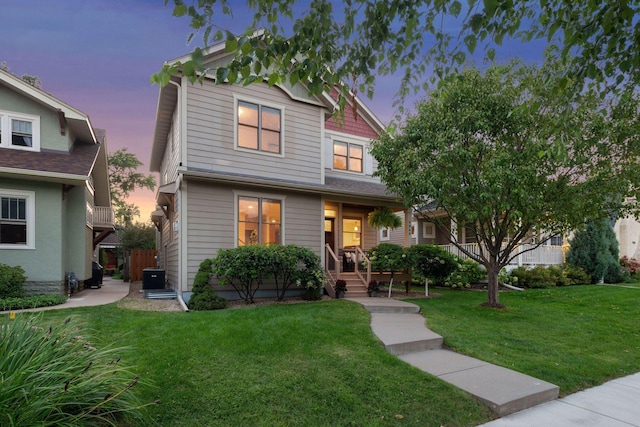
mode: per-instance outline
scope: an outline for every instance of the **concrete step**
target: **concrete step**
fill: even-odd
[[[400,359],[453,385],[468,392],[481,402],[487,406],[500,417],[556,399],[559,392],[559,387],[555,385],[509,369],[491,364],[447,350],[429,350],[400,355]]]
[[[381,297],[379,292],[379,297],[371,298],[357,298],[351,295],[347,292],[347,298],[364,306],[367,311],[371,313],[419,313],[420,309],[417,305],[398,300]],[[423,326],[424,324],[424,317],[423,319]]]
[[[144,298],[149,299],[177,299],[177,292],[172,289],[144,289]]]
[[[415,313],[411,314],[403,313],[371,313],[371,326],[375,333],[382,342],[386,350],[395,355],[442,348],[443,338],[439,335],[429,330],[424,326],[425,320],[420,314]]]

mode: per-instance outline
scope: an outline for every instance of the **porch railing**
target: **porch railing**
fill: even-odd
[[[561,246],[539,246],[536,248],[534,244],[521,244],[515,247],[517,255],[511,260],[510,265],[522,266],[523,265],[557,265],[562,264],[565,260],[565,256],[566,248]],[[459,256],[462,258],[469,258],[466,254],[454,245],[442,245],[448,252]],[[481,252],[478,243],[470,243],[461,245],[467,252],[477,255]]]
[[[356,266],[355,270],[356,274],[367,287],[371,279],[371,262],[369,259],[360,247],[355,247],[355,266]],[[364,278],[360,270],[361,267],[366,267],[366,270]]]
[[[93,209],[93,223],[94,227],[99,226],[114,227],[114,213],[112,207],[94,206]]]
[[[339,278],[340,270],[340,264],[338,258],[334,252],[331,248],[329,244],[325,244],[325,274],[327,279],[325,282],[325,289],[330,297],[335,298],[335,292],[334,287],[336,282]],[[333,264],[334,268],[330,268],[330,260],[333,260]]]

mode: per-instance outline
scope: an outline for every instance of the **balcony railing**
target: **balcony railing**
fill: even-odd
[[[115,224],[113,208],[109,207],[95,206],[93,208],[93,227],[103,227],[112,228]]]
[[[515,249],[517,254],[509,264],[518,266],[527,265],[555,265],[562,264],[565,259],[566,248],[562,246],[538,246],[536,249],[534,244],[520,244]],[[462,258],[470,258],[454,245],[443,245],[442,247],[451,253],[459,256]],[[466,251],[478,255],[480,249],[477,243],[470,243],[461,245]]]

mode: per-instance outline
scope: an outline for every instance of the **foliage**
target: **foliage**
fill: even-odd
[[[115,426],[128,419],[137,423],[144,423],[150,421],[137,395],[132,389],[140,379],[131,372],[131,368],[122,365],[117,355],[123,349],[115,348],[96,349],[68,319],[62,324],[43,325],[41,317],[20,314],[14,321],[5,316],[0,332],[1,359],[2,385],[0,389],[0,424],[8,426],[33,425],[43,426],[80,425],[106,425]]]
[[[335,293],[342,292],[347,292],[347,283],[346,281],[342,279],[338,279],[335,284],[334,289],[337,292]]]
[[[400,217],[393,212],[390,208],[386,207],[378,207],[368,214],[368,225],[372,227],[377,229],[386,228],[396,229],[402,226],[402,221]]]
[[[33,75],[23,74],[23,75],[19,77],[25,82],[37,88],[38,89],[42,89],[42,82],[38,76]],[[10,73],[10,69],[6,61],[2,61],[0,64],[0,70]]]
[[[122,227],[118,227],[117,233],[122,245],[122,249],[128,250],[139,249],[156,249],[156,229],[152,224],[138,223],[128,223]]]
[[[278,299],[283,300],[287,290],[294,284],[299,287],[303,286],[305,290],[319,288],[324,285],[324,275],[319,265],[319,257],[310,250],[292,245],[281,246],[277,245],[264,246],[260,245],[253,245],[249,246],[242,246],[232,249],[224,249],[218,250],[217,257],[213,260],[212,269],[221,286],[232,285],[238,294],[247,304],[253,303],[255,294],[266,279],[275,279]]]
[[[445,279],[444,284],[447,287],[463,289],[466,288],[470,288],[472,284],[478,283],[481,279],[486,278],[486,272],[480,268],[478,263],[470,259],[464,259],[458,258],[458,261],[456,265],[456,269]]]
[[[433,279],[438,284],[444,283],[445,279],[456,270],[458,261],[455,256],[439,246],[420,244],[409,247],[408,251],[410,255],[411,268],[423,277],[427,277]]]
[[[190,42],[198,31],[205,47],[221,42],[234,59],[229,65],[214,70],[217,81],[246,84],[266,80],[269,84],[305,82],[310,93],[318,95],[329,88],[341,88],[339,103],[343,108],[352,93],[363,93],[372,98],[377,76],[400,75],[398,92],[401,99],[412,90],[416,91],[467,64],[469,59],[481,55],[490,62],[499,57],[503,44],[510,40],[522,44],[536,39],[558,47],[552,52],[564,63],[558,80],[548,82],[557,90],[579,95],[585,85],[591,84],[608,93],[616,86],[632,87],[640,82],[640,42],[636,36],[638,5],[634,2],[611,0],[584,3],[577,7],[571,2],[556,0],[545,1],[501,2],[496,0],[440,1],[410,0],[344,0],[340,2],[323,0],[307,3],[307,8],[294,0],[274,0],[248,1],[245,6],[254,17],[243,34],[235,35],[225,27],[235,13],[229,0],[204,0],[191,4],[182,0],[165,1],[173,4],[173,14],[178,17],[187,17],[194,32],[188,36]],[[207,68],[203,61],[203,50],[196,48],[191,58],[183,63],[167,64],[151,80],[164,86],[178,69],[194,83]],[[265,29],[254,35],[255,28]],[[432,74],[428,81],[425,74]]]
[[[267,247],[270,254],[270,260],[269,264],[263,267],[275,281],[278,300],[283,301],[287,290],[293,285],[302,286],[306,289],[320,289],[323,285],[325,279],[324,274],[320,266],[320,258],[309,249],[290,244],[291,245],[275,245]]]
[[[16,297],[0,298],[0,311],[14,310],[29,309],[41,307],[46,307],[58,305],[65,303],[68,297],[60,295],[48,294],[46,295],[38,295],[22,297]]]
[[[367,290],[369,291],[367,292],[376,292],[380,290],[380,284],[375,280],[371,280],[368,284]]]
[[[605,219],[588,222],[583,229],[577,231],[570,243],[571,245],[567,254],[567,262],[586,271],[591,276],[591,283],[597,283],[605,278],[610,280],[615,278],[615,271],[620,269],[618,254],[618,243],[609,221]],[[609,271],[609,275],[605,274]]]
[[[25,272],[23,268],[19,266],[11,266],[0,263],[0,299],[9,298],[20,298],[24,296],[24,284],[26,280]]]
[[[405,250],[399,245],[388,243],[382,243],[368,250],[368,257],[371,262],[371,270],[380,272],[389,271],[392,275],[396,272],[409,267],[409,259]]]
[[[139,208],[134,204],[126,202],[126,198],[137,188],[154,190],[156,184],[155,179],[151,174],[146,176],[136,171],[143,163],[139,161],[135,154],[127,152],[127,147],[116,151],[108,155],[108,163],[111,201],[115,209],[115,215],[117,223],[123,225],[128,225],[132,223],[135,217],[139,216]]]
[[[635,258],[629,258],[625,256],[620,259],[620,264],[623,268],[627,270],[631,278],[635,278],[640,272],[640,262]]]
[[[212,273],[212,266],[214,261],[211,259],[204,259],[201,263],[194,279],[194,281],[191,295],[188,302],[188,306],[190,310],[211,310],[224,309],[227,304],[226,300],[217,295],[210,284],[210,277]]]
[[[564,264],[561,266],[537,266],[530,268],[523,266],[516,268],[509,273],[507,280],[514,281],[519,286],[532,289],[541,288],[551,288],[557,286],[562,286],[585,285],[590,284],[590,276],[582,269],[569,264]]]
[[[554,63],[541,70],[513,63],[505,66],[492,66],[484,72],[471,68],[448,80],[425,101],[419,104],[417,114],[407,120],[400,135],[385,134],[373,143],[372,154],[378,162],[377,173],[390,191],[401,196],[406,206],[423,206],[431,200],[437,208],[420,210],[423,219],[434,222],[440,230],[449,229],[441,217],[433,214],[443,210],[470,234],[482,249],[478,254],[470,252],[456,241],[451,242],[465,254],[485,267],[488,273],[488,305],[500,306],[497,289],[499,272],[517,253],[518,244],[533,231],[543,232],[538,246],[554,235],[566,233],[584,223],[585,218],[601,218],[604,212],[623,214],[636,211],[639,206],[621,202],[640,187],[640,164],[627,160],[640,155],[640,133],[635,136],[631,130],[640,131],[637,117],[638,99],[635,95],[617,103],[604,102],[590,93],[582,93],[571,101],[564,94],[551,92],[546,82],[553,77],[559,65]],[[562,120],[563,127],[557,128],[557,120]]]

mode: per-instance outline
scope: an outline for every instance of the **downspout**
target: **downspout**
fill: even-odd
[[[183,226],[185,222],[183,216],[184,211],[183,207],[184,203],[184,199],[181,193],[179,211],[179,216],[178,257],[178,280],[177,299],[184,311],[189,311],[188,307],[183,298],[183,275],[185,255],[183,249],[187,247],[183,243]],[[169,83],[177,87],[177,100],[176,104],[178,109],[179,124],[178,141],[179,152],[178,163],[178,169],[184,165],[184,146],[183,142],[184,128],[183,124],[184,122],[183,99],[182,86],[170,79]],[[181,191],[182,187],[182,175],[178,170],[176,182],[177,191]]]

